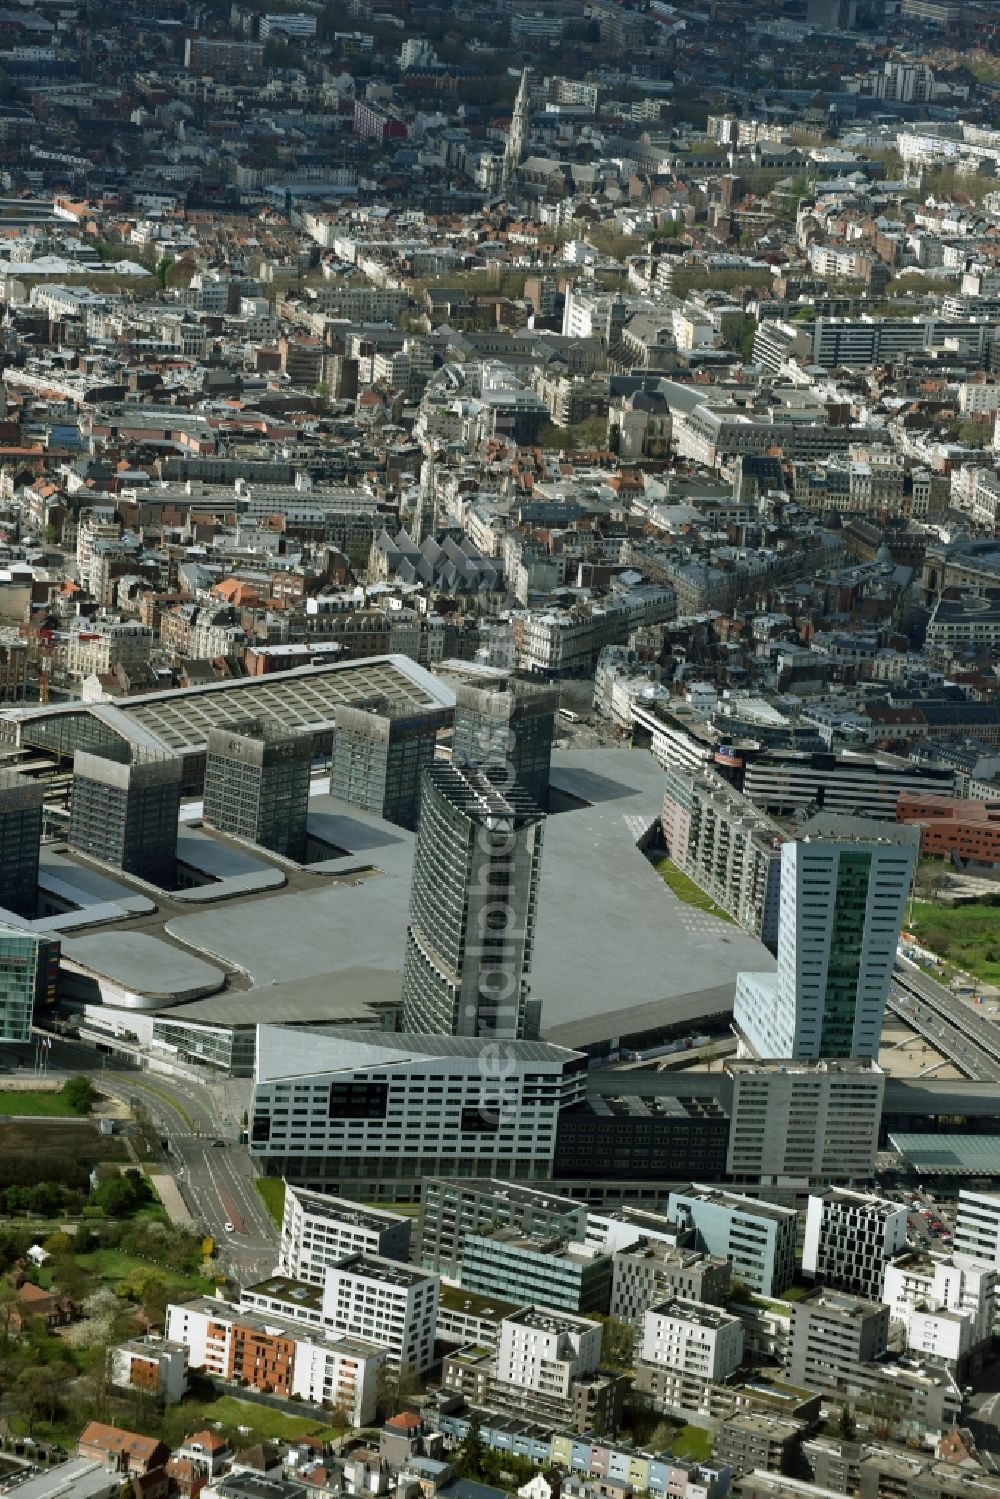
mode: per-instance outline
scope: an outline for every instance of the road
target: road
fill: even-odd
[[[172,1169],[185,1201],[200,1228],[216,1240],[218,1254],[242,1285],[263,1277],[275,1267],[278,1235],[255,1187],[255,1172],[248,1150],[238,1143],[239,1121],[221,1083],[190,1078],[179,1079],[130,1067],[81,1043],[54,1037],[48,1059],[50,1077],[80,1073],[90,1076],[97,1087],[129,1104],[138,1101],[148,1110],[160,1138],[167,1141],[166,1165]],[[233,1223],[234,1232],[226,1232],[226,1222]]]
[[[975,1081],[1000,1082],[1000,1028],[990,1019],[908,964],[900,963],[895,968],[887,1008],[923,1036],[967,1077]]]

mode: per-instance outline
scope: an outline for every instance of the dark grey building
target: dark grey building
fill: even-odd
[[[41,841],[43,788],[14,771],[2,771],[0,775],[0,907],[26,917],[36,915],[40,839]]]
[[[528,976],[532,958],[544,816],[518,786],[501,792],[502,771],[457,768],[437,763],[424,773],[403,977],[403,1029],[416,1033],[511,1040],[538,1036],[538,1007],[529,1000]]]
[[[127,749],[117,758],[109,748],[99,753],[79,750],[75,753],[69,841],[72,848],[156,885],[172,887],[176,876],[176,853],[182,770],[181,761],[167,756],[129,761]]]
[[[204,789],[204,819],[212,827],[302,863],[305,859],[312,745],[310,736],[283,730],[269,721],[256,721],[231,729],[216,728],[209,732]]]
[[[408,707],[381,700],[370,708],[347,706],[338,707],[331,770],[331,794],[388,821],[409,829],[417,828],[423,771],[433,763],[439,715],[428,713],[416,714]]]
[[[453,763],[460,768],[467,765],[504,767],[542,810],[547,807],[550,766],[555,719],[559,704],[559,689],[530,683],[514,678],[502,678],[481,686],[468,682],[457,684],[453,748]]]

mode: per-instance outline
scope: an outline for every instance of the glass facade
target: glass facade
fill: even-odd
[[[822,1017],[820,1047],[822,1056],[849,1056],[853,1053],[859,983],[869,899],[869,884],[871,873],[871,852],[859,849],[842,849],[839,856]]]

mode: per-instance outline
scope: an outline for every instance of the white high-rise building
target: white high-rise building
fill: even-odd
[[[388,1210],[359,1204],[342,1197],[286,1185],[278,1267],[283,1274],[319,1286],[324,1284],[326,1270],[340,1262],[345,1255],[357,1253],[406,1262],[409,1258],[411,1219]]]
[[[734,1008],[734,1021],[746,1053],[765,1059],[876,1057],[904,908],[919,844],[918,828],[821,813],[805,824],[797,838],[782,847],[777,973],[739,973]]]
[[[953,1250],[956,1257],[966,1257],[980,1264],[1000,1267],[1000,1194],[971,1191],[962,1189],[959,1194]]]
[[[905,1250],[907,1243],[907,1211],[905,1207],[870,1194],[831,1186],[822,1193],[810,1195],[806,1218],[802,1264],[803,1274],[816,1279],[827,1288],[843,1290],[873,1300],[881,1299],[887,1262]]]

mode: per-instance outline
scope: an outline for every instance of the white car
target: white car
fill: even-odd
[[[233,1223],[227,1220],[224,1225],[225,1232],[230,1233],[235,1233],[235,1227]]]

